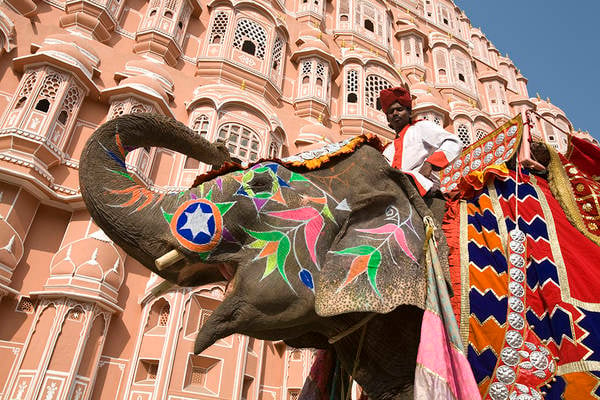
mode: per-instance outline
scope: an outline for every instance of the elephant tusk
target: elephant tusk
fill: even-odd
[[[183,259],[184,255],[177,250],[173,249],[155,260],[155,265],[159,271],[163,270],[175,263]]]

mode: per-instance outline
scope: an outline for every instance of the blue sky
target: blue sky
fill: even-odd
[[[529,97],[534,97],[538,91],[543,99],[550,97],[552,103],[563,109],[575,128],[589,131],[595,138],[600,139],[600,19],[600,0],[578,0],[570,2],[555,0],[455,0],[455,4],[464,10],[474,27],[480,27],[486,36],[502,54],[507,54],[528,80]]]

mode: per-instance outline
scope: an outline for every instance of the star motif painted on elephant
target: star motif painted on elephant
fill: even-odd
[[[181,234],[183,230],[189,230],[191,233],[191,239],[195,240],[199,233],[209,236],[214,235],[215,219],[212,212],[212,209],[204,210],[208,207],[199,204],[194,211],[185,211],[184,213],[186,220],[184,224],[178,230]],[[189,210],[192,207],[188,207]]]
[[[221,212],[217,205],[209,200],[200,198],[196,198],[188,201],[179,206],[175,212],[170,218],[170,225],[171,231],[175,238],[186,248],[195,252],[207,252],[216,246],[220,241],[223,229]]]

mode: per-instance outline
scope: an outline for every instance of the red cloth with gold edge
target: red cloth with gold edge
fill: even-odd
[[[583,222],[590,235],[600,236],[600,148],[585,140],[572,136],[569,150],[565,156],[558,154],[570,183],[573,195]]]

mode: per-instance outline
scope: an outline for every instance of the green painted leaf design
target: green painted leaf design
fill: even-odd
[[[364,245],[359,246],[353,247],[338,251],[335,252],[335,254],[343,254],[362,255],[367,255],[372,253],[377,250],[372,246]]]
[[[215,204],[221,213],[221,215],[223,215],[228,211],[229,211],[234,204],[236,204],[236,202],[226,202],[224,203],[217,203]]]
[[[367,245],[357,246],[334,252],[336,254],[341,254],[361,256],[369,256],[366,268],[368,279],[371,286],[377,295],[381,297],[381,294],[378,289],[376,281],[377,273],[381,264],[381,252],[374,247]],[[364,273],[364,270],[353,271],[356,275]],[[346,286],[349,282],[348,280],[342,287]],[[356,260],[359,257],[355,257]]]
[[[286,275],[285,270],[285,262],[290,251],[290,243],[289,239],[285,236],[283,236],[279,243],[276,254],[277,256],[277,262],[279,271],[281,275],[284,279],[288,285],[290,284]]]
[[[242,228],[248,234],[252,237],[256,239],[268,241],[277,241],[286,236],[282,233],[277,231],[257,232],[249,230]]]
[[[266,268],[261,279],[263,279],[271,274],[277,267],[277,259],[275,255],[271,255],[267,257]]]
[[[308,181],[308,179],[302,175],[294,172],[293,171],[290,180],[290,182],[299,181]]]
[[[168,223],[171,223],[171,221],[173,217],[174,214],[170,214],[166,212],[163,210],[162,209],[163,216]]]
[[[135,182],[135,181],[131,176],[129,173],[121,171],[113,170],[110,171],[112,172],[119,175],[123,176],[130,180],[130,181]]]
[[[267,241],[261,240],[256,240],[248,245],[248,247],[255,249],[262,249],[267,243]]]
[[[329,208],[327,204],[326,204],[322,210],[322,214],[329,219],[329,220],[334,221],[334,217]]]
[[[380,266],[381,260],[381,253],[376,249],[371,255],[368,262],[367,268],[367,272],[369,279],[369,281],[372,287],[377,294],[377,295],[381,297],[381,293],[379,291],[377,287],[376,278],[378,270]]]

